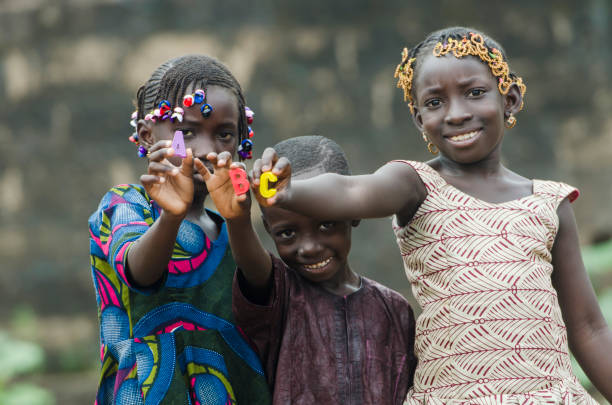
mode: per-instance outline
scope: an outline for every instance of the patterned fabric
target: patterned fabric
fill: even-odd
[[[262,368],[256,354],[244,339],[242,333],[233,323],[231,308],[231,288],[235,265],[229,248],[226,226],[218,215],[208,212],[221,227],[220,235],[213,243],[198,226],[186,220],[181,224],[166,276],[155,288],[140,290],[131,285],[125,273],[125,258],[130,247],[158,218],[161,210],[148,196],[140,185],[122,185],[114,188],[104,196],[97,211],[89,217],[91,267],[99,312],[102,372],[95,405],[119,404],[270,404],[270,398]]]
[[[393,224],[407,274],[415,296],[424,311],[417,320],[415,349],[418,359],[413,388],[409,391],[405,404],[595,404],[572,374],[566,332],[555,290],[551,283],[551,252],[558,227],[557,207],[566,196],[571,201],[578,197],[578,191],[563,183],[533,180],[533,195],[498,204],[489,203],[467,195],[446,182],[435,170],[421,162],[406,162],[416,170],[426,187],[428,195],[408,225],[399,228],[395,217]]]
[[[240,270],[236,273],[233,290],[233,305],[236,321],[257,347],[273,393],[273,404],[370,405],[396,405],[402,403],[412,382],[416,361],[413,351],[415,328],[413,311],[406,299],[396,292],[366,277],[361,277],[361,289],[345,296],[335,295],[286,266],[279,258],[272,256],[273,270],[273,285],[267,305],[257,305],[244,295],[245,282]]]

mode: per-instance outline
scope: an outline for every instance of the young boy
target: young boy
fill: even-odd
[[[273,392],[274,404],[401,404],[412,382],[416,361],[413,352],[415,323],[411,307],[400,294],[353,272],[348,263],[352,229],[359,221],[321,221],[277,207],[262,208],[264,226],[274,241],[280,259],[269,254],[262,246],[252,227],[248,194],[237,196],[229,180],[230,155],[224,153],[220,155],[210,154],[208,158],[215,170],[213,175],[198,162],[196,167],[205,178],[209,192],[218,210],[226,218],[232,250],[238,267],[234,280],[233,307],[237,323],[256,346]],[[349,171],[345,154],[335,142],[320,136],[306,136],[287,139],[274,147],[278,155],[291,160],[292,178],[303,179],[330,172],[348,175]]]

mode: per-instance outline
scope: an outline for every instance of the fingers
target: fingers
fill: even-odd
[[[286,178],[291,176],[291,167],[290,163],[288,159],[284,157],[279,158],[272,169],[273,174],[280,178]]]
[[[226,167],[224,166],[230,167],[232,163],[232,156],[228,151],[224,151],[217,155],[217,166],[222,167]]]
[[[179,173],[179,169],[174,166],[155,161],[150,161],[148,168],[148,174],[157,177],[174,176]]]
[[[209,180],[212,175],[212,174],[202,161],[198,158],[194,158],[194,167],[199,174],[201,175],[205,182]]]
[[[185,175],[191,177],[193,173],[194,161],[192,148],[187,148],[186,151],[186,157],[182,159],[181,168],[181,172]]]
[[[279,159],[278,158],[276,152],[273,148],[268,147],[264,151],[261,158],[257,159],[254,163],[252,172],[253,184],[254,186],[258,186],[260,182],[260,177],[263,172],[271,170],[275,161]]]
[[[276,151],[273,148],[269,147],[264,150],[264,151],[261,158],[262,162],[262,171],[267,171],[271,170],[271,169],[278,158]]]
[[[166,180],[164,176],[158,176],[149,174],[145,174],[140,177],[141,184],[147,188],[156,184],[165,183]]]
[[[150,162],[152,161],[159,162],[163,160],[167,157],[173,156],[174,151],[171,147],[172,142],[168,140],[157,141],[151,148],[149,148],[147,156]]]
[[[274,159],[275,161],[273,165],[264,162],[264,159],[258,159],[254,164],[252,172],[252,176],[253,186],[256,187],[260,185],[260,181],[261,175],[265,172],[270,171],[279,178],[279,182],[283,179],[287,179],[291,177],[291,167],[290,163],[288,159],[284,157],[279,158],[275,155]]]

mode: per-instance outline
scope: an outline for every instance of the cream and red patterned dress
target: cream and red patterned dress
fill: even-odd
[[[404,404],[595,404],[572,373],[565,328],[555,290],[551,283],[551,252],[558,227],[557,207],[566,196],[571,201],[578,197],[578,191],[569,185],[557,182],[533,180],[533,195],[498,204],[489,203],[467,195],[446,182],[435,170],[423,163],[410,161],[428,190],[428,195],[408,225],[399,228],[394,217],[393,224],[407,274],[415,296],[423,310],[417,321],[415,348],[418,361],[413,387],[409,392]]]

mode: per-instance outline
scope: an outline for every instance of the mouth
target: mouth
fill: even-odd
[[[459,144],[466,144],[473,140],[480,135],[481,131],[479,130],[476,130],[468,132],[447,137],[445,138],[451,142]]]
[[[332,258],[330,257],[320,262],[311,264],[302,264],[302,266],[306,269],[310,271],[318,271],[322,269],[328,265],[332,260]]]

